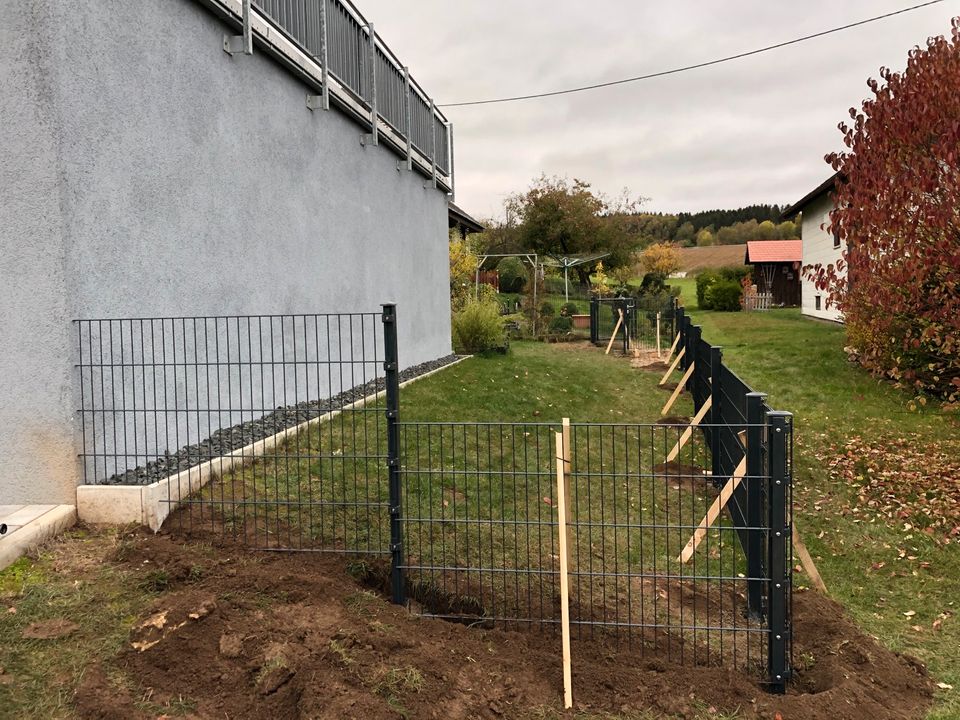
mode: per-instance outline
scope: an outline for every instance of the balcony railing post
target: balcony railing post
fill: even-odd
[[[322,86],[322,108],[328,111],[330,106],[329,97],[329,91],[328,46],[329,42],[328,37],[328,29],[327,0],[318,0],[320,7],[320,31],[321,39],[320,54]]]
[[[223,47],[224,51],[231,55],[240,54],[253,55],[253,44],[252,21],[251,15],[252,11],[251,4],[251,0],[242,0],[242,35],[238,36],[233,36],[225,34],[223,37]]]
[[[368,101],[370,108],[371,133],[361,135],[361,144],[369,144],[375,146],[379,145],[379,132],[377,98],[376,67],[377,63],[376,46],[376,35],[374,25],[371,21],[367,26],[368,42],[369,49],[368,53],[369,61],[368,80],[369,96]]]
[[[451,200],[455,201],[456,197],[455,172],[454,169],[454,142],[453,125],[450,121],[445,124],[447,135],[447,164],[449,175]]]
[[[403,573],[402,506],[401,477],[400,472],[399,395],[399,371],[396,305],[389,303],[382,306],[382,316],[385,359],[384,363],[385,385],[389,506],[390,522],[391,586],[391,601],[396,604],[403,604],[406,600],[405,578]]]
[[[792,478],[789,460],[789,454],[792,443],[792,414],[784,412],[768,412],[767,417],[769,475],[767,499],[768,509],[768,575],[767,610],[768,638],[767,670],[770,687],[775,692],[784,692],[789,673],[790,626],[788,612],[791,587],[791,568],[787,555],[791,534],[788,506]]]
[[[431,152],[431,180],[426,186],[437,188],[437,152],[436,129],[436,111],[435,102],[432,98],[430,101],[430,116]]]
[[[412,113],[411,94],[411,81],[409,69],[406,65],[403,69],[404,73],[405,92],[404,96],[405,100],[406,145],[406,160],[407,170],[412,171],[413,167]]]
[[[762,485],[766,474],[763,467],[764,417],[763,405],[766,395],[761,393],[751,392],[746,395],[746,461],[746,479],[747,501],[746,518],[748,527],[746,555],[747,565],[747,594],[749,615],[753,619],[760,619],[762,611],[762,593],[765,574],[763,558],[763,530],[764,516],[762,504]]]

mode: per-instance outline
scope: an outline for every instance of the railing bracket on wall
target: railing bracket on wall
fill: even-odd
[[[223,38],[223,47],[224,51],[231,55],[240,54],[253,55],[253,49],[251,19],[251,0],[243,0],[242,7],[243,35],[233,36],[225,34]]]
[[[312,111],[317,110],[329,110],[329,106],[327,98],[323,95],[315,95],[307,93],[306,98],[306,107]]]

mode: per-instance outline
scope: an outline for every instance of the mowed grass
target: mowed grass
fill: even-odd
[[[846,359],[844,327],[803,317],[797,308],[749,313],[719,313],[697,309],[694,280],[670,281],[682,288],[682,300],[708,341],[723,348],[725,363],[755,389],[768,393],[770,406],[795,413],[795,514],[804,540],[815,559],[832,597],[844,605],[862,627],[892,649],[912,654],[927,664],[936,681],[954,687],[941,690],[930,720],[960,719],[960,537],[945,543],[942,538],[928,536],[895,517],[888,518],[865,512],[856,490],[831,478],[829,462],[850,437],[911,437],[919,446],[940,444],[956,449],[960,428],[957,415],[941,411],[933,401],[921,406],[911,394],[874,378]]]

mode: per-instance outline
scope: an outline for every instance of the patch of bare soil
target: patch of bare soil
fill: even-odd
[[[21,634],[23,638],[44,640],[51,639],[57,639],[71,634],[80,628],[76,623],[63,619],[54,619],[33,623],[25,628]]]
[[[689,426],[691,419],[689,416],[667,416],[657,420],[655,424],[664,425],[672,425]]]
[[[173,537],[140,535],[112,562],[164,573],[170,588],[146,609],[132,631],[128,648],[103,666],[89,667],[74,702],[81,718],[155,718],[146,706],[178,702],[192,718],[364,718],[510,718],[532,716],[542,707],[561,707],[562,683],[559,636],[549,631],[514,632],[419,619],[356,582],[346,571],[348,558],[317,554],[267,554],[241,548],[188,542]],[[785,697],[765,693],[759,676],[710,665],[694,667],[671,663],[655,651],[602,639],[573,641],[574,698],[577,710],[624,713],[649,710],[682,718],[709,706],[750,718],[803,718],[809,720],[896,720],[920,717],[931,700],[931,684],[920,664],[884,649],[856,629],[837,605],[817,594],[806,592],[795,595],[795,664],[800,668]],[[705,600],[670,586],[654,589],[695,604]]]

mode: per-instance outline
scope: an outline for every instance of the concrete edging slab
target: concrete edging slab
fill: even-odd
[[[0,570],[9,566],[23,555],[43,542],[53,537],[74,525],[77,519],[77,512],[75,507],[71,505],[57,505],[30,522],[24,525],[8,536],[0,536]]]
[[[338,409],[286,429],[280,432],[151,484],[143,486],[117,485],[78,485],[76,513],[82,521],[97,524],[126,524],[136,522],[157,532],[181,499],[204,487],[211,479],[266,453],[290,436],[337,417],[342,411],[375,401],[386,392],[380,391]],[[464,356],[446,365],[400,383],[401,388],[457,365],[473,356]]]

